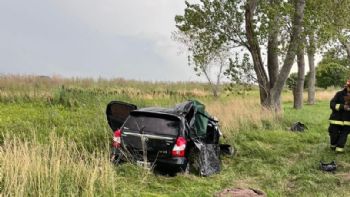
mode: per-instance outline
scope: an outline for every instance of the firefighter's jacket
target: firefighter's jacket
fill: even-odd
[[[329,119],[331,125],[332,124],[341,125],[345,125],[350,126],[350,111],[348,111],[344,110],[345,100],[345,98],[344,97],[348,95],[347,88],[344,88],[344,89],[336,93],[336,95],[331,99],[330,103],[330,107],[332,110],[332,112]],[[347,104],[350,105],[350,103]]]

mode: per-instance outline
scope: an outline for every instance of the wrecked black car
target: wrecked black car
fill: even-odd
[[[157,108],[153,107],[138,109],[135,105],[119,101],[113,101],[108,104],[106,111],[108,123],[114,132],[111,155],[111,159],[112,163],[132,162],[145,166],[152,167],[158,167],[171,170],[189,172],[187,171],[195,172],[203,176],[207,176],[216,173],[220,171],[220,162],[219,158],[221,146],[222,152],[233,154],[230,145],[219,145],[219,140],[221,133],[218,126],[218,121],[209,115],[205,110],[205,106],[196,100],[192,100],[179,104],[172,108]]]

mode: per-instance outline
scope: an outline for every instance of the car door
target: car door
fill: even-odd
[[[112,101],[107,105],[106,112],[107,119],[108,123],[112,130],[112,131],[116,131],[116,130],[121,128],[121,127],[124,123],[128,117],[131,111],[133,111],[137,109],[137,107],[136,105],[120,101]]]

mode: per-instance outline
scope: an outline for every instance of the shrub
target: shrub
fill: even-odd
[[[332,86],[339,87],[343,86],[346,80],[349,75],[349,70],[345,67],[337,63],[331,62],[332,63],[320,64],[319,64],[316,70],[316,79],[317,83],[316,84],[318,87],[325,88]]]

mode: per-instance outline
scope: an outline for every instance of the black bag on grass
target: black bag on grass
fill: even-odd
[[[296,122],[294,123],[293,123],[290,129],[291,131],[302,132],[306,129],[308,129],[306,125],[300,122]]]
[[[320,162],[320,170],[330,172],[334,172],[336,170],[337,166],[335,162],[336,161],[333,161],[329,163],[325,163],[321,161]]]

